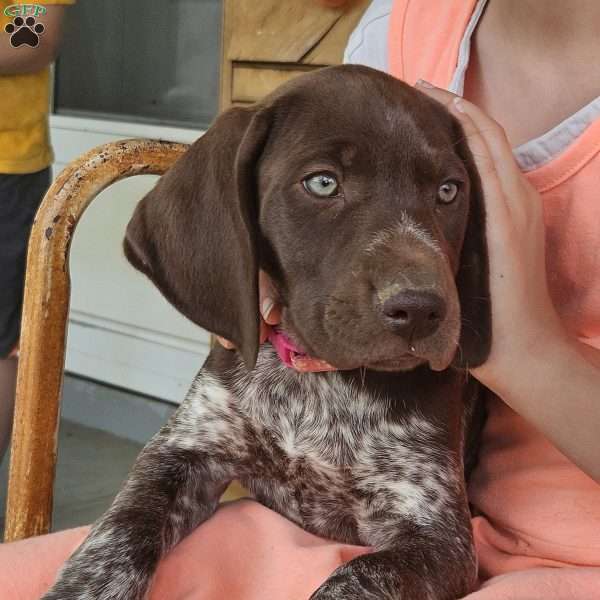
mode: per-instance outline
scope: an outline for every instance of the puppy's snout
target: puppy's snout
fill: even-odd
[[[382,318],[387,328],[410,341],[419,339],[429,336],[437,330],[446,313],[446,305],[443,299],[435,293],[429,291],[409,290],[401,291],[386,299],[380,306]]]

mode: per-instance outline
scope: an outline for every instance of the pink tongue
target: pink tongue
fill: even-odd
[[[269,340],[276,350],[282,362],[288,367],[293,368],[301,372],[331,371],[336,369],[328,363],[322,360],[314,358],[308,356],[302,351],[280,330],[272,328],[268,337]]]

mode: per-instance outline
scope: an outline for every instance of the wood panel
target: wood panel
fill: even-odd
[[[227,59],[234,61],[271,61],[275,59],[282,62],[298,62],[326,36],[343,14],[341,9],[327,8],[314,1],[280,0],[268,1],[236,0],[234,9],[228,16],[233,22],[234,35],[227,50]]]
[[[304,67],[298,64],[263,65],[251,63],[234,63],[232,73],[232,82],[231,86],[233,103],[246,102],[255,102],[272,91],[286,81],[312,68],[310,67]]]
[[[235,103],[244,103],[258,100],[282,83],[308,70],[341,63],[346,42],[368,4],[370,0],[355,0],[345,4],[345,8],[314,0],[224,0],[220,109],[225,109]]]
[[[357,25],[362,15],[370,3],[370,0],[360,1],[350,2],[340,18],[336,22],[328,33],[303,57],[302,62],[306,64],[317,65],[332,65],[342,63],[344,50],[346,46],[348,38]]]

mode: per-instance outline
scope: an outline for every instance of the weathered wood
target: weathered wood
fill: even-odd
[[[322,39],[319,43],[314,46],[302,59],[302,63],[312,65],[316,67],[320,65],[330,65],[341,64],[343,61],[343,55],[349,36],[358,24],[362,15],[372,0],[355,0],[346,4],[343,15],[334,25]]]
[[[234,63],[232,77],[232,102],[256,102],[290,79],[306,72],[311,69],[300,65],[292,64],[266,65],[254,63]]]
[[[316,2],[299,2],[295,0],[275,0],[256,2],[256,0],[237,0],[229,17],[232,21],[233,35],[231,39],[227,54],[228,59],[234,61],[255,61],[268,62],[274,60],[290,63],[301,62],[303,56],[318,44],[344,13],[341,9],[328,8]]]
[[[280,83],[309,69],[342,63],[344,49],[350,34],[371,0],[316,0],[301,2],[297,0],[224,0],[221,75],[221,111],[236,103],[260,99]],[[269,65],[270,71],[260,71],[264,65]],[[250,77],[252,68],[256,68],[255,77]]]
[[[53,485],[56,463],[59,408],[63,374],[70,287],[68,263],[70,243],[77,223],[89,203],[110,184],[130,176],[142,174],[163,174],[186,149],[187,145],[153,140],[127,140],[97,147],[66,167],[48,191],[36,216],[29,241],[13,434],[5,531],[5,541],[12,541],[49,532],[51,524]]]

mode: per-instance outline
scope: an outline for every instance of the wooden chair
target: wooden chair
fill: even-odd
[[[47,193],[36,216],[29,241],[18,374],[4,541],[13,541],[49,532],[51,526],[53,487],[57,453],[57,436],[60,413],[59,409],[64,367],[67,322],[70,294],[69,251],[74,229],[87,206],[104,189],[113,183],[130,176],[142,174],[163,174],[187,148],[185,144],[148,140],[127,140],[97,147],[69,165],[59,176]]]

